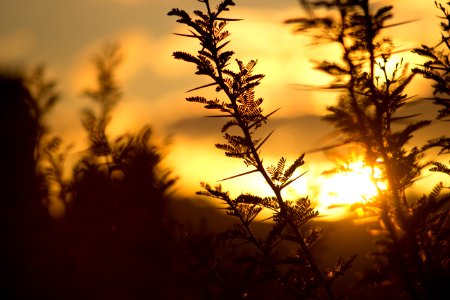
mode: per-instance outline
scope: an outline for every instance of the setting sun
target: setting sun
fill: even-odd
[[[376,167],[372,168],[359,159],[348,163],[344,167],[323,176],[321,180],[321,186],[320,193],[318,197],[318,201],[317,208],[322,215],[328,219],[339,219],[349,212],[349,207],[354,204],[359,203],[364,203],[371,200],[377,195],[378,191],[386,188],[385,183],[381,181],[381,171]]]

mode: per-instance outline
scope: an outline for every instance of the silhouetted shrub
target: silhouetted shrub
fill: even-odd
[[[272,133],[264,137],[259,136],[259,130],[277,110],[265,115],[262,108],[263,98],[256,98],[254,89],[259,85],[264,75],[253,73],[256,63],[255,59],[245,63],[238,59],[235,70],[230,65],[234,52],[227,49],[229,33],[226,29],[227,23],[239,20],[221,16],[236,4],[231,0],[220,1],[215,10],[211,8],[210,1],[200,0],[204,5],[204,11],[196,10],[194,19],[185,10],[173,9],[168,14],[178,17],[178,22],[189,27],[189,33],[180,35],[198,40],[201,50],[194,54],[178,51],[173,53],[174,58],[195,64],[197,69],[195,74],[208,76],[209,83],[190,90],[189,92],[209,87],[213,87],[220,96],[211,100],[201,96],[187,97],[187,101],[203,104],[205,109],[213,110],[219,114],[212,116],[227,119],[221,130],[226,143],[215,144],[217,148],[224,151],[226,156],[241,160],[252,170],[223,180],[231,179],[256,172],[260,174],[273,192],[273,196],[265,197],[249,194],[242,194],[233,199],[220,185],[214,187],[205,183],[200,184],[204,190],[198,194],[219,199],[227,205],[227,214],[236,218],[237,222],[221,236],[226,239],[253,246],[248,254],[236,257],[232,263],[241,262],[232,270],[242,272],[239,276],[234,276],[233,287],[221,287],[224,294],[231,289],[235,291],[232,297],[246,297],[255,298],[259,296],[272,297],[271,291],[283,297],[334,299],[331,282],[342,274],[350,267],[355,256],[348,259],[338,259],[336,265],[323,270],[317,264],[311,252],[311,248],[321,231],[305,224],[319,214],[310,207],[310,200],[306,197],[291,201],[286,201],[282,195],[282,190],[304,175],[296,170],[304,164],[304,155],[300,155],[292,164],[288,165],[285,157],[281,157],[276,165],[264,165],[261,150]],[[256,235],[254,231],[254,221],[263,210],[270,212],[271,228],[265,235]],[[225,279],[228,271],[220,269],[220,263],[213,266],[220,283],[231,283]],[[291,251],[280,250],[287,246],[291,247]]]
[[[405,115],[401,110],[412,100],[404,92],[415,75],[402,60],[396,64],[394,70],[388,71],[387,65],[395,49],[391,39],[382,35],[383,30],[388,27],[387,21],[393,17],[392,6],[374,6],[369,0],[357,1],[310,1],[311,10],[326,8],[334,13],[321,18],[311,17],[292,19],[287,22],[296,25],[296,30],[300,32],[311,31],[316,39],[339,44],[341,50],[341,61],[325,61],[318,63],[317,68],[334,77],[333,81],[329,88],[341,91],[337,105],[328,107],[329,114],[324,119],[334,124],[341,138],[336,145],[354,144],[362,148],[365,155],[365,160],[369,165],[380,169],[387,184],[387,189],[379,189],[378,196],[365,208],[371,208],[379,218],[378,230],[380,234],[372,254],[375,263],[373,269],[367,272],[359,288],[363,289],[355,298],[371,296],[375,299],[394,293],[400,298],[423,299],[438,299],[447,291],[440,278],[448,278],[448,260],[444,254],[448,249],[448,229],[443,225],[449,214],[445,208],[450,200],[449,194],[441,194],[443,186],[439,183],[429,195],[418,198],[406,197],[406,191],[417,179],[425,164],[421,160],[426,147],[408,145],[416,131],[430,124],[429,120],[411,121],[419,115]],[[438,66],[437,69],[421,71],[439,82],[447,80]],[[429,56],[434,54],[425,46],[419,53]],[[398,120],[410,121],[408,125],[396,131],[399,127]],[[433,67],[435,63],[427,63],[424,68]],[[445,62],[445,55],[439,52],[439,57]]]

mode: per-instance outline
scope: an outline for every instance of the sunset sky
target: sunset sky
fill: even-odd
[[[95,84],[95,74],[90,60],[106,41],[118,41],[125,58],[117,76],[124,92],[123,100],[116,109],[109,130],[112,136],[136,130],[144,124],[151,124],[160,140],[170,136],[171,143],[166,149],[165,163],[180,179],[177,186],[178,194],[191,195],[199,189],[199,181],[214,182],[247,170],[242,162],[225,157],[213,144],[222,141],[218,121],[203,117],[207,112],[201,106],[185,102],[186,91],[209,81],[194,75],[194,66],[173,59],[171,55],[174,50],[196,50],[191,40],[171,34],[187,32],[173,17],[168,17],[166,12],[175,7],[191,11],[200,5],[196,0],[87,0],[70,1],[49,0],[2,0],[0,4],[0,66],[19,70],[44,62],[51,77],[57,79],[61,99],[48,120],[53,132],[62,136],[66,143],[76,143],[71,156],[74,161],[85,146],[82,142],[85,138],[80,121],[80,110],[93,104],[81,96],[82,90]],[[264,162],[275,163],[281,155],[292,161],[303,152],[322,147],[330,142],[333,129],[319,118],[325,113],[325,107],[335,103],[335,95],[328,92],[315,92],[299,89],[297,84],[325,85],[329,78],[313,69],[314,65],[311,60],[338,58],[332,48],[324,46],[310,46],[308,38],[292,34],[292,28],[283,24],[284,20],[302,15],[302,10],[296,0],[236,0],[237,5],[227,16],[245,20],[231,25],[231,40],[230,47],[241,60],[259,59],[256,72],[267,75],[255,93],[266,100],[263,105],[265,112],[282,107],[265,130],[276,129],[275,133],[263,151]],[[440,36],[433,0],[372,1],[378,5],[395,4],[395,22],[417,20],[412,23],[386,30],[384,34],[392,36],[399,49],[411,49],[422,44],[434,45]],[[303,171],[310,170],[288,193],[304,195],[316,192],[327,179],[319,174],[333,166],[335,159],[320,153],[305,156],[307,163]],[[259,190],[267,191],[258,175],[224,183],[225,187],[236,193]],[[430,94],[429,83],[417,78],[407,93],[422,97]],[[424,141],[443,128],[439,123],[418,136],[418,140]],[[418,61],[416,55],[406,52],[400,55],[413,64]],[[419,105],[410,109],[426,113],[430,111],[427,106]]]

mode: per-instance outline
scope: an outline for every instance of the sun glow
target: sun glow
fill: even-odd
[[[371,200],[382,190],[386,189],[386,183],[380,178],[382,177],[380,169],[376,167],[372,168],[366,164],[361,160],[357,160],[349,163],[344,167],[331,174],[324,175],[321,179],[320,190],[318,197],[318,202],[316,208],[323,217],[329,220],[335,220],[340,219],[348,215],[350,207],[355,204],[360,203],[364,204]]]

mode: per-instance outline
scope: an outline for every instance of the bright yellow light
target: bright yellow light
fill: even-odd
[[[349,211],[350,206],[357,203],[365,203],[377,195],[380,190],[386,189],[386,183],[381,181],[381,169],[368,167],[362,160],[349,163],[344,169],[322,178],[320,190],[318,197],[318,203],[316,208],[323,217],[329,220],[335,220],[343,218]]]

